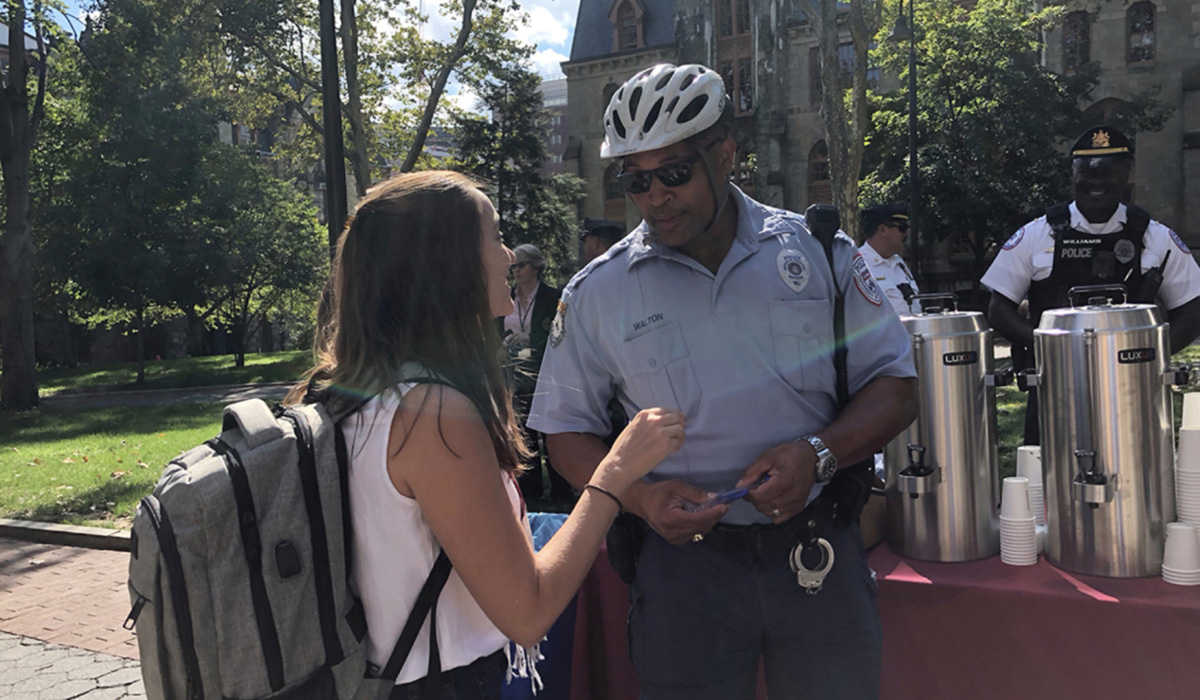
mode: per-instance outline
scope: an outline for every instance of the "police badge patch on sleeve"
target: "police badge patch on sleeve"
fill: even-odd
[[[1191,255],[1191,252],[1188,246],[1184,243],[1179,235],[1173,229],[1168,229],[1168,232],[1172,240],[1181,251],[1186,254]]]
[[[1023,238],[1025,231],[1024,227],[1022,227],[1010,237],[1002,247],[1003,250],[1011,250],[1019,244]]]
[[[855,284],[861,294],[871,303],[877,306],[882,305],[884,297],[872,274],[866,261],[860,253],[856,253],[852,264]]]
[[[551,346],[556,347],[560,344],[565,335],[565,319],[567,311],[567,305],[565,301],[559,300],[557,307],[556,314],[551,325],[549,339]]]

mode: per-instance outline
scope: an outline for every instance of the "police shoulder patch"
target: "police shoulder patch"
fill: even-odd
[[[884,299],[882,291],[876,282],[866,261],[860,253],[856,253],[852,264],[855,284],[860,293],[871,303],[877,306],[881,305]]]
[[[1025,227],[1022,227],[1007,240],[1006,243],[1002,246],[1003,250],[1011,250],[1017,246],[1021,241],[1025,233]]]
[[[549,341],[552,347],[557,347],[561,342],[565,336],[566,330],[566,316],[568,308],[566,302],[560,299],[557,306],[556,314],[551,324],[550,330]]]
[[[1179,235],[1173,229],[1168,229],[1168,232],[1172,240],[1179,249],[1184,253],[1190,255],[1191,253],[1190,249],[1183,241]]]

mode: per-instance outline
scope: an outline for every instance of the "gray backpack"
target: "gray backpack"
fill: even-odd
[[[439,556],[385,670],[367,669],[363,646],[367,628],[362,606],[348,584],[351,529],[348,516],[347,453],[339,421],[361,407],[361,402],[329,401],[273,409],[257,398],[225,407],[221,434],[170,462],[152,493],[139,504],[132,531],[129,584],[132,606],[125,628],[136,627],[144,685],[151,700],[219,700],[224,699],[343,700],[387,697],[426,617],[436,614],[436,601],[452,567],[444,552]],[[439,690],[440,676],[435,634],[431,634],[430,674],[425,680]]]

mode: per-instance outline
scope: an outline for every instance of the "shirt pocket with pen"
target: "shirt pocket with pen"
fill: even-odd
[[[834,344],[833,321],[833,305],[827,300],[772,300],[770,304],[770,319],[776,371],[791,386],[799,391],[833,392],[833,352]]]
[[[687,416],[693,416],[700,402],[701,392],[680,326],[672,322],[624,342],[624,361],[627,366],[631,396],[640,408],[659,407],[681,411]]]

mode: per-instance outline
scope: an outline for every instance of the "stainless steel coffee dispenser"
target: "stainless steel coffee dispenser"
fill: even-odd
[[[952,562],[987,558],[999,554],[998,491],[995,384],[1011,378],[1011,373],[995,373],[992,334],[982,314],[945,308],[945,303],[955,299],[954,295],[919,295],[924,313],[900,316],[910,335],[919,384],[919,417],[884,449],[889,546],[901,556],[922,560]]]
[[[1050,562],[1071,572],[1110,577],[1143,577],[1161,574],[1166,524],[1175,519],[1171,384],[1186,382],[1186,374],[1169,367],[1169,332],[1158,306],[1126,303],[1123,286],[1075,287],[1070,291],[1071,307],[1045,312],[1035,333],[1036,383],[1039,387],[1041,443],[1047,513],[1046,555]]]

